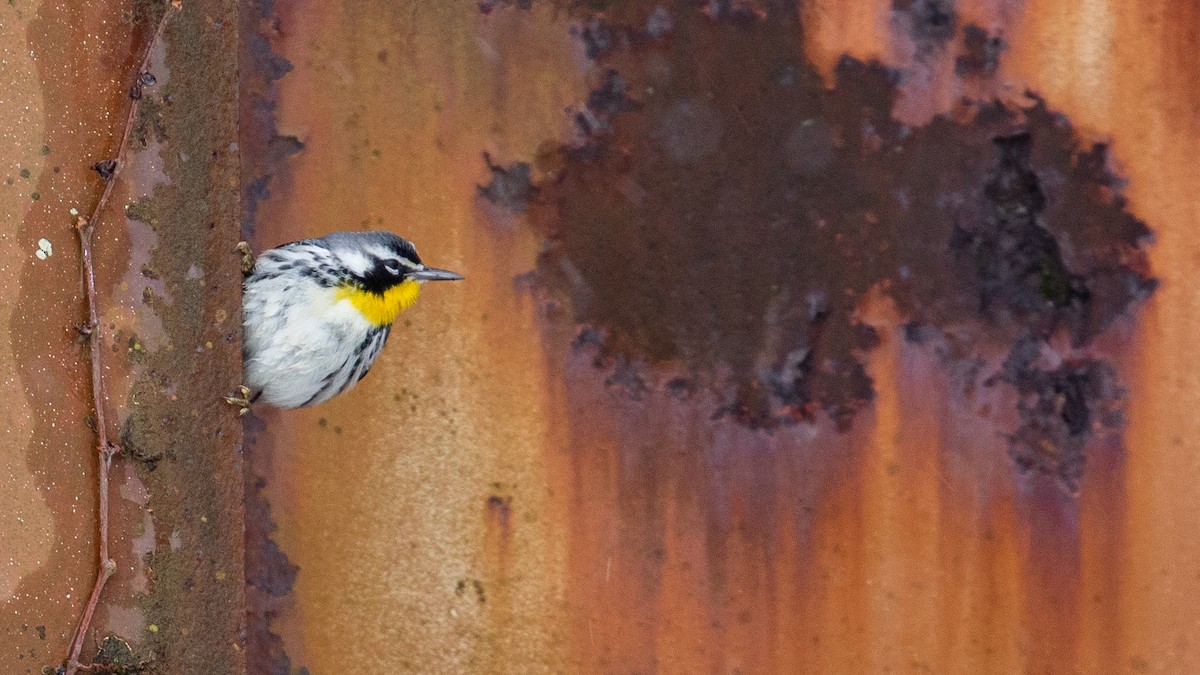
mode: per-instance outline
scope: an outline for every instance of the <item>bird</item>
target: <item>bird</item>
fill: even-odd
[[[237,245],[243,256],[243,348],[244,382],[237,394],[224,397],[244,415],[255,402],[287,409],[317,405],[349,390],[364,378],[382,351],[398,315],[414,303],[425,281],[463,280],[461,274],[424,265],[411,241],[389,231],[340,232],[292,242],[265,251],[255,259],[245,241]]]

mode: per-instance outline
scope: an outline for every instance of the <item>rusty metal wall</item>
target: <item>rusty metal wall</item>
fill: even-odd
[[[117,635],[132,652],[108,651],[110,672],[242,673],[243,603],[241,423],[219,398],[240,380],[240,315],[238,261],[231,249],[237,241],[240,199],[237,136],[237,3],[220,0],[190,0],[170,22],[150,64],[157,83],[145,87],[126,167],[97,226],[95,251],[110,430],[126,451],[114,464],[112,486],[112,552],[118,568],[105,590],[81,657],[90,663],[105,635]],[[63,662],[97,571],[97,469],[86,342],[77,331],[85,319],[74,213],[90,214],[104,186],[91,165],[115,156],[141,54],[163,3],[16,0],[0,5],[0,159],[0,235],[4,330],[0,338],[4,417],[0,477],[0,672],[38,673]]]
[[[650,1],[256,2],[244,4],[242,145],[247,149],[245,224],[259,248],[336,229],[387,228],[414,239],[429,262],[465,273],[467,282],[429,289],[403,320],[370,378],[348,395],[309,411],[257,413],[250,425],[251,672],[741,672],[1190,672],[1198,669],[1197,477],[1192,354],[1200,169],[1200,14],[1190,0],[1092,0]]]

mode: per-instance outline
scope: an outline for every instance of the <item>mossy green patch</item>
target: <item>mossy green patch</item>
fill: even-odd
[[[136,202],[127,206],[125,210],[127,218],[154,226],[158,223],[156,204],[152,197],[143,197]]]

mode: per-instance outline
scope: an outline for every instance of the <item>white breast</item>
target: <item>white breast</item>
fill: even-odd
[[[386,340],[388,330],[374,327],[345,299],[337,300],[335,288],[323,287],[311,278],[286,270],[279,274],[279,266],[294,262],[294,255],[259,258],[254,275],[245,284],[243,302],[245,380],[250,389],[261,392],[260,400],[279,407],[290,408],[319,403],[353,386],[370,368]]]

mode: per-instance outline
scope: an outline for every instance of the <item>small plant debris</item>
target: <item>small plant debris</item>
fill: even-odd
[[[99,650],[94,658],[90,668],[90,672],[117,675],[133,675],[146,672],[151,663],[152,659],[141,659],[136,656],[128,643],[119,637],[110,634],[103,639]]]
[[[103,180],[107,181],[112,179],[117,168],[117,161],[113,159],[109,159],[95,163],[92,167]]]

